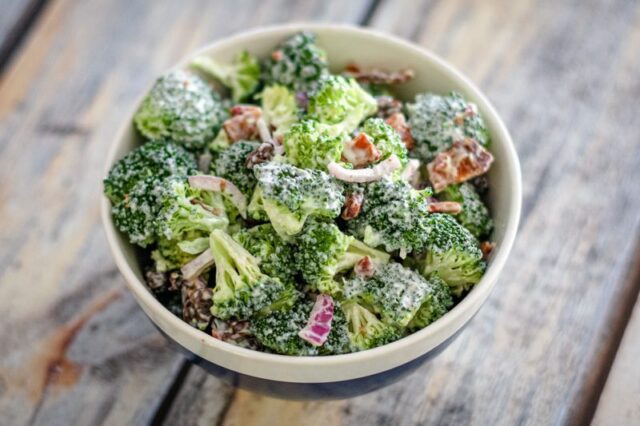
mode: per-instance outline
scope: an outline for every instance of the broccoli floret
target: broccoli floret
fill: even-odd
[[[141,133],[150,140],[169,140],[178,143],[191,150],[201,149],[215,136],[226,116],[226,112],[217,94],[201,78],[194,74],[178,70],[169,73],[159,78],[145,98],[134,117],[134,122]]]
[[[399,250],[401,257],[414,251],[421,251],[425,245],[429,228],[427,223],[428,211],[427,197],[431,195],[429,190],[417,191],[404,181],[393,181],[388,178],[383,178],[364,186],[364,201],[359,215],[355,219],[347,221],[347,229],[350,233],[363,240],[365,244],[374,247],[383,247],[388,252]]]
[[[334,313],[330,333],[325,343],[319,347],[314,346],[298,336],[298,332],[306,326],[314,302],[306,300],[298,303],[292,309],[275,312],[267,316],[256,318],[251,322],[251,331],[261,344],[276,353],[297,356],[306,356],[336,354],[349,352],[350,344],[346,318],[338,302],[335,302]]]
[[[425,327],[435,321],[448,312],[453,305],[450,288],[437,274],[431,274],[427,279],[429,283],[431,291],[423,302],[420,308],[408,325],[409,330],[417,330]]]
[[[294,248],[289,244],[281,239],[270,224],[262,224],[251,228],[241,230],[232,236],[238,242],[252,255],[258,259],[260,268],[265,273],[270,276],[280,279],[284,283],[295,283],[296,268],[293,266],[294,256]]]
[[[423,276],[428,276],[435,272],[451,287],[451,293],[459,297],[464,291],[468,290],[480,280],[486,268],[478,242],[473,235],[450,215],[439,213],[435,213],[428,216],[429,229],[425,255],[421,260]]]
[[[287,238],[299,233],[308,217],[322,217],[331,219],[337,217],[340,213],[344,200],[341,186],[327,174],[317,170],[310,170],[300,169],[290,165],[276,162],[270,162],[257,165],[253,169],[258,182],[248,209],[250,215],[255,219],[259,220],[266,215],[276,231],[282,238]]]
[[[214,316],[224,319],[232,317],[239,319],[247,319],[258,313],[267,314],[273,310],[284,308],[293,305],[297,297],[297,293],[291,286],[283,284],[280,280],[268,276],[262,273],[258,265],[258,260],[222,230],[214,230],[210,237],[210,246],[216,268],[216,283],[213,293],[213,304],[211,311]]]
[[[265,88],[260,94],[263,116],[267,124],[275,129],[274,136],[284,135],[289,129],[298,119],[299,110],[296,102],[295,95],[292,91],[285,87],[280,85],[273,85]]]
[[[337,226],[332,223],[326,223],[314,220],[307,223],[302,232],[296,238],[295,264],[297,269],[301,271],[304,279],[315,290],[337,296],[342,293],[342,286],[333,278],[340,273],[352,269],[357,262],[367,256],[375,263],[384,263],[388,262],[390,255],[373,249],[352,237],[343,234]]]
[[[193,259],[199,254],[204,251],[209,247],[209,237],[203,237],[198,233],[191,233],[190,235],[186,235],[182,241],[170,240],[160,237],[155,248],[151,253],[151,257],[154,262],[156,271],[161,272],[165,272],[178,269]]]
[[[340,76],[329,76],[322,80],[318,88],[310,94],[307,110],[309,117],[323,123],[331,126],[331,135],[338,136],[345,133],[349,134],[355,130],[360,122],[377,111],[377,102],[372,96],[362,89],[354,79]]]
[[[368,118],[363,124],[360,130],[372,138],[374,144],[381,154],[380,160],[384,160],[394,153],[398,157],[403,167],[408,163],[408,153],[406,147],[397,131],[396,131],[381,118]]]
[[[281,44],[264,65],[264,78],[267,85],[278,84],[285,86],[297,92],[307,92],[315,88],[319,80],[329,73],[325,52],[315,44],[315,35],[307,32],[302,32],[292,36]]]
[[[286,155],[290,162],[298,167],[326,170],[326,165],[332,161],[339,161],[343,150],[342,137],[338,136],[332,136],[325,126],[313,120],[304,120],[304,121],[294,124],[284,136],[284,144]]]
[[[443,200],[459,202],[462,206],[462,211],[454,217],[477,238],[480,238],[489,235],[493,227],[493,223],[489,213],[488,209],[471,183],[466,182],[459,185],[451,185],[444,189],[440,195]]]
[[[213,77],[225,86],[231,90],[232,99],[236,103],[246,99],[254,93],[259,84],[261,72],[259,61],[247,51],[242,51],[235,56],[230,64],[221,64],[206,56],[199,56],[192,61],[191,65],[198,70]]]
[[[371,278],[357,277],[345,283],[345,297],[362,301],[366,305],[372,308],[374,312],[380,315],[383,322],[399,328],[405,328],[425,303],[429,305],[425,309],[425,314],[430,313],[443,315],[447,310],[432,312],[442,304],[446,304],[446,300],[440,301],[440,295],[443,290],[437,286],[442,281],[431,281],[424,278],[418,273],[397,263],[390,263],[378,267]],[[443,284],[448,292],[448,287]]]
[[[436,154],[449,148],[454,141],[469,137],[475,139],[482,145],[489,145],[489,134],[484,121],[478,112],[475,104],[465,101],[461,95],[452,91],[448,96],[443,96],[427,93],[417,95],[414,103],[407,106],[411,133],[416,144],[411,153],[424,161],[430,161]]]
[[[214,157],[221,152],[227,149],[232,143],[223,127],[218,132],[215,138],[209,143],[207,147],[210,152]]]
[[[386,324],[377,318],[375,314],[353,300],[342,302],[342,307],[344,311],[347,321],[351,343],[354,350],[363,350],[370,349],[387,344],[401,337],[400,332],[392,326]]]
[[[229,146],[226,150],[221,151],[212,164],[212,173],[228,180],[234,184],[248,197],[250,197],[256,184],[256,180],[253,171],[246,166],[246,160],[249,154],[260,146],[260,142],[250,141],[238,141]]]
[[[175,176],[183,177],[194,173],[197,167],[194,157],[181,147],[172,143],[162,142],[149,142],[136,149],[128,154],[113,166],[104,182],[104,192],[113,204],[112,211],[115,224],[123,232],[129,235],[130,241],[143,247],[155,241],[156,227],[156,218],[161,208],[160,198],[166,180]]]

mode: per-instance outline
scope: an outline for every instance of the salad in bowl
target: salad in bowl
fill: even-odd
[[[198,333],[200,344],[221,348],[216,339],[233,353],[251,358],[286,365],[286,359],[338,359],[358,353],[375,352],[430,329],[466,298],[483,278],[494,249],[493,188],[487,175],[505,154],[494,157],[490,126],[474,102],[458,91],[408,91],[416,79],[424,80],[420,68],[371,65],[339,57],[336,66],[313,31],[287,31],[267,45],[261,39],[263,55],[242,47],[220,56],[204,51],[159,77],[143,98],[132,119],[128,149],[120,146],[103,182],[108,209],[107,221],[132,248],[148,293],[167,309],[161,314],[144,303],[143,307],[161,330],[199,356],[203,356],[185,338],[172,336],[165,316],[169,312]],[[285,373],[270,376],[257,365],[240,373],[280,381]],[[235,371],[234,360],[222,358],[215,363]],[[316,378],[291,377],[290,382],[312,382]],[[346,373],[343,379],[357,379],[366,373]],[[339,382],[343,376],[319,380]],[[147,298],[136,287],[136,298]]]

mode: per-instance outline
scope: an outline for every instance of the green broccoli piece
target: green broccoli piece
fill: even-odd
[[[335,281],[334,277],[353,268],[360,260],[367,256],[374,262],[382,264],[389,261],[389,255],[371,248],[352,237],[343,234],[337,226],[332,223],[327,223],[313,220],[307,222],[303,230],[296,238],[295,264],[297,269],[301,271],[303,279],[315,290],[337,296],[342,293],[342,285]]]
[[[409,330],[416,330],[421,329],[434,322],[450,310],[453,305],[450,288],[437,274],[431,274],[427,279],[431,290],[422,304],[420,308],[408,325]]]
[[[357,302],[352,300],[342,302],[342,306],[348,324],[349,334],[353,350],[365,350],[370,349],[387,344],[396,340],[402,336],[398,329],[392,326],[386,324],[377,318],[375,314]]]
[[[489,134],[484,121],[478,112],[475,104],[465,101],[461,95],[452,91],[448,96],[441,96],[429,93],[420,94],[416,96],[415,103],[407,105],[409,118],[408,122],[416,145],[412,152],[416,157],[427,162],[434,158],[436,154],[449,148],[454,141],[469,137],[486,146],[490,143]]]
[[[289,89],[280,85],[272,85],[265,88],[260,94],[263,116],[267,124],[275,129],[274,136],[284,135],[294,123],[298,121],[299,109],[295,98],[295,94]]]
[[[267,85],[278,84],[289,88],[296,92],[307,92],[315,88],[319,80],[329,74],[326,53],[315,44],[315,35],[307,32],[302,32],[292,36],[281,44],[266,62],[264,66],[264,79]]]
[[[149,140],[169,140],[180,144],[190,150],[197,150],[203,148],[216,134],[226,116],[226,112],[217,94],[201,78],[194,74],[178,70],[169,73],[159,78],[145,98],[134,116],[134,122],[141,133]]]
[[[298,333],[306,326],[311,311],[313,307],[313,302],[309,300],[298,302],[292,309],[274,312],[267,316],[256,318],[251,322],[251,332],[263,346],[279,354],[298,356],[305,356],[324,355],[345,353],[350,351],[350,341],[346,318],[339,302],[335,301],[334,312],[331,327],[331,331],[325,343],[320,348],[313,345],[299,337]]]
[[[447,292],[449,287],[440,281],[429,281],[416,272],[397,263],[391,263],[377,267],[372,278],[357,277],[345,283],[345,298],[358,300],[367,306],[371,307],[374,312],[380,315],[383,322],[398,328],[405,328],[412,320],[416,314],[426,302],[425,314],[430,313],[443,315],[448,309],[441,310],[437,308],[446,304],[447,300],[440,300],[440,296],[443,291],[437,285],[442,284]]]
[[[383,160],[394,154],[398,157],[403,167],[408,163],[408,152],[397,131],[396,131],[381,118],[368,118],[363,124],[360,130],[364,133],[372,138],[374,144],[381,154],[380,160]]]
[[[258,265],[258,260],[222,230],[214,230],[210,236],[210,247],[216,267],[216,284],[213,292],[211,313],[218,318],[225,319],[232,317],[239,319],[247,319],[257,314],[267,314],[275,310],[282,309],[292,306],[297,298],[298,294],[290,285],[286,285],[276,278],[270,277],[262,273]]]
[[[383,178],[377,181],[367,184],[363,187],[364,201],[360,213],[355,219],[347,221],[346,226],[349,233],[363,240],[365,244],[374,247],[384,247],[385,251],[390,252],[399,250],[402,258],[408,253],[422,250],[426,242],[429,229],[427,218],[429,214],[427,198],[431,195],[430,190],[417,191],[404,181],[393,181],[388,178]]]
[[[340,76],[328,76],[321,81],[319,87],[310,94],[307,110],[309,118],[331,126],[331,134],[335,136],[352,133],[356,129],[360,122],[377,111],[377,102],[372,96],[362,89],[354,79]]]
[[[258,259],[260,268],[263,272],[272,277],[280,279],[284,283],[295,283],[296,279],[296,270],[293,266],[294,258],[294,248],[289,244],[281,239],[273,227],[269,224],[263,224],[247,229],[243,229],[232,236],[239,243],[253,256]]]
[[[199,254],[206,250],[209,246],[209,238],[200,236],[198,233],[194,233],[185,236],[183,241],[170,240],[160,237],[155,248],[151,253],[151,257],[154,262],[156,271],[161,272],[165,272],[178,269],[193,259]]]
[[[481,238],[489,235],[493,227],[493,223],[487,207],[483,202],[472,184],[466,182],[459,185],[451,185],[444,189],[440,195],[443,200],[459,202],[462,206],[462,211],[454,217],[477,238]]]
[[[320,171],[300,169],[290,165],[276,162],[269,162],[257,165],[253,169],[258,182],[248,209],[249,214],[256,220],[260,220],[266,215],[276,231],[282,238],[288,238],[299,233],[308,217],[319,217],[333,219],[340,214],[344,199],[341,186],[329,175]]]
[[[227,132],[222,127],[218,132],[215,138],[209,143],[207,147],[209,151],[212,155],[214,157],[231,146],[232,143],[228,136]]]
[[[246,51],[242,51],[235,56],[230,64],[221,64],[206,56],[201,56],[197,57],[192,61],[191,66],[200,71],[216,79],[225,86],[231,90],[232,99],[236,103],[246,99],[255,92],[260,82],[261,70],[259,62],[253,55]]]
[[[250,197],[256,184],[256,180],[253,171],[246,166],[246,160],[249,154],[260,146],[260,142],[250,141],[238,141],[229,146],[230,147],[220,152],[216,159],[212,162],[212,169],[211,173],[224,178],[230,181],[234,184],[248,197]]]
[[[120,230],[128,235],[131,242],[144,247],[156,240],[156,219],[162,207],[160,198],[163,192],[163,188],[167,179],[179,176],[183,177],[195,173],[197,167],[194,157],[180,146],[166,142],[149,142],[129,153],[113,166],[104,182],[104,193],[112,203],[112,213],[115,224]]]
[[[480,281],[485,270],[486,266],[477,240],[470,232],[456,221],[450,214],[435,213],[428,216],[429,229],[425,255],[420,260],[423,276],[428,276],[435,272],[450,286],[452,294],[459,296]]]
[[[332,136],[325,126],[313,120],[305,120],[298,123],[294,124],[284,136],[284,146],[287,157],[291,163],[298,167],[325,170],[328,163],[332,161],[339,161],[343,150],[342,137]]]

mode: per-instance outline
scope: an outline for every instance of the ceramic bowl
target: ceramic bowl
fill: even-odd
[[[495,162],[489,173],[490,187],[489,203],[496,224],[492,239],[497,245],[491,254],[486,274],[467,296],[448,313],[431,325],[396,342],[370,350],[350,354],[319,357],[292,357],[249,350],[223,342],[188,325],[158,302],[145,286],[137,252],[114,226],[110,212],[110,202],[104,197],[102,203],[102,217],[108,241],[115,260],[131,292],[145,313],[161,332],[193,361],[217,376],[237,386],[278,397],[296,399],[331,399],[348,397],[368,392],[386,385],[407,374],[444,349],[480,309],[492,290],[510,252],[516,233],[521,208],[521,179],[518,158],[509,134],[498,114],[483,94],[461,73],[432,53],[411,43],[387,34],[350,26],[319,24],[296,24],[269,27],[238,34],[211,44],[188,56],[176,67],[184,67],[195,55],[206,54],[224,62],[243,48],[262,58],[267,57],[277,44],[295,32],[306,30],[317,33],[317,42],[327,53],[331,68],[336,72],[352,61],[364,66],[391,70],[409,68],[415,70],[416,78],[399,87],[398,96],[410,101],[415,94],[426,91],[444,94],[454,90],[476,103],[489,128]],[[115,139],[107,160],[105,174],[114,162],[142,142],[132,124],[133,110]]]

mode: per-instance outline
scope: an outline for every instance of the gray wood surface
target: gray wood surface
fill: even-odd
[[[46,1],[44,0],[3,0],[0,4],[0,73],[7,64],[15,51],[20,47],[21,43],[28,34],[31,26],[41,10]]]
[[[0,79],[0,311],[0,423],[12,424],[256,424],[576,424],[590,421],[637,293],[638,277],[629,279],[629,266],[638,262],[640,130],[637,105],[640,91],[640,3],[634,2],[495,0],[481,2],[432,0],[320,1],[155,2],[51,0]],[[464,333],[439,357],[397,385],[348,401],[304,403],[281,401],[230,389],[198,368],[187,366],[156,332],[128,294],[108,252],[98,218],[103,160],[114,133],[141,91],[160,72],[196,46],[247,27],[303,19],[357,21],[411,39],[443,56],[475,81],[490,98],[510,128],[522,161],[525,197],[521,229],[514,251],[493,295]],[[601,400],[597,421],[622,406],[616,401],[632,340],[636,313]]]
[[[98,215],[103,162],[114,134],[139,95],[154,77],[198,45],[249,27],[276,22],[307,19],[358,22],[368,11],[368,1],[342,2],[243,1],[239,2],[155,2],[55,0],[49,3],[0,82],[0,280],[0,397],[0,424],[143,424],[154,420],[185,360],[170,348],[137,307],[125,289],[107,248]]]

